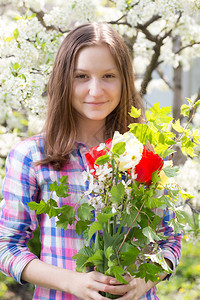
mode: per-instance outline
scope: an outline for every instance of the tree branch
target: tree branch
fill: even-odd
[[[34,10],[33,8],[29,9],[34,13],[35,13],[38,20],[42,25],[44,27],[48,30],[53,30],[60,31],[58,30],[60,29],[55,26],[51,25],[52,26],[47,26],[44,21],[44,14],[46,14],[42,11],[38,11],[40,12]]]
[[[147,91],[147,87],[152,78],[152,74],[154,70],[158,67],[158,65],[162,63],[164,61],[159,60],[160,55],[162,46],[166,37],[171,36],[172,31],[173,29],[170,29],[170,30],[166,32],[164,36],[154,35],[151,34],[147,28],[143,25],[139,24],[140,25],[139,28],[145,35],[147,39],[155,43],[154,47],[153,48],[154,52],[151,58],[151,61],[147,68],[145,72],[143,81],[142,81],[140,93],[142,97],[143,96],[145,95]],[[181,17],[181,12],[178,16],[176,23],[174,28],[176,27]],[[149,24],[150,20],[149,21],[144,24]],[[156,20],[156,17],[155,15],[154,20]],[[158,16],[157,16],[158,19],[160,17]],[[150,19],[153,20],[153,17]]]
[[[156,72],[158,73],[160,77],[171,90],[173,89],[173,87],[166,76],[165,76],[163,72],[160,68],[156,68]]]
[[[47,31],[52,30],[58,31],[59,32],[63,34],[64,33],[66,33],[70,31],[71,30],[64,30],[58,27],[53,25],[49,26],[46,25],[44,19],[44,14],[46,14],[42,11],[40,11],[38,12],[31,8],[31,11],[36,14],[36,16],[38,20]]]
[[[182,47],[175,52],[175,54],[178,54],[182,51],[187,48],[192,47],[195,45],[200,45],[200,42],[193,42],[193,43],[186,45]]]
[[[162,40],[158,40],[154,47],[153,46],[154,52],[151,58],[151,62],[150,63],[146,69],[144,76],[144,78],[142,82],[140,91],[140,95],[143,96],[147,93],[147,87],[152,78],[152,74],[153,72],[157,67],[160,63],[158,60],[160,56],[160,51],[161,47],[163,44]]]

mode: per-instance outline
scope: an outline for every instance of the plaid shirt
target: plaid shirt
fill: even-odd
[[[69,204],[74,207],[79,199],[81,194],[87,188],[82,179],[82,171],[86,170],[86,165],[85,154],[87,150],[84,144],[79,143],[75,143],[75,147],[71,154],[69,163],[65,165],[61,171],[55,171],[50,165],[40,166],[36,166],[34,163],[44,158],[43,141],[43,135],[38,135],[21,142],[9,153],[6,164],[6,175],[3,185],[3,195],[4,199],[1,204],[2,206],[0,216],[0,270],[4,273],[12,277],[21,284],[21,275],[24,268],[36,256],[30,252],[27,246],[27,242],[32,238],[32,232],[36,229],[38,220],[41,232],[41,239],[42,247],[40,260],[50,264],[75,271],[75,262],[70,258],[85,245],[84,239],[76,234],[74,226],[69,226],[67,231],[56,229],[55,218],[49,219],[47,215],[43,214],[36,216],[34,211],[30,211],[27,203],[31,201],[39,202],[42,198],[45,202],[50,198],[49,185],[63,175],[68,175],[69,181],[70,196],[64,199],[60,198],[56,199],[59,205]],[[180,258],[180,235],[175,235],[171,227],[167,226],[168,220],[173,217],[168,211],[164,216],[161,229],[170,239],[161,242],[161,247],[163,250],[165,257],[171,261],[175,270]],[[44,300],[48,299],[57,300],[65,299],[72,300],[78,299],[75,296],[62,292],[36,286],[33,299]],[[155,287],[140,299],[159,299],[156,295],[156,289]],[[162,216],[164,212],[160,210]]]

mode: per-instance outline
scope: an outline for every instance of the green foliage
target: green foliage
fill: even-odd
[[[100,272],[116,277],[120,283],[126,283],[123,277],[126,267],[133,276],[144,278],[148,280],[157,281],[162,271],[172,273],[163,256],[158,246],[160,240],[168,240],[158,228],[162,221],[161,217],[153,209],[158,208],[174,211],[174,218],[167,223],[173,228],[175,233],[180,233],[187,223],[192,227],[190,219],[181,207],[177,208],[175,204],[179,197],[186,198],[177,185],[162,185],[162,178],[159,169],[151,173],[151,183],[138,182],[132,178],[130,170],[120,172],[120,158],[127,154],[126,142],[130,142],[125,140],[119,143],[114,142],[110,151],[105,147],[106,154],[99,157],[95,163],[102,166],[106,164],[112,166],[112,176],[105,180],[102,196],[104,206],[96,216],[96,220],[92,223],[93,215],[92,211],[96,208],[86,203],[77,203],[75,208],[68,205],[58,207],[57,203],[53,198],[54,193],[59,197],[69,197],[68,177],[64,176],[50,185],[51,196],[45,203],[42,199],[39,203],[29,203],[30,208],[36,210],[36,214],[46,213],[50,217],[58,217],[56,225],[59,229],[63,228],[67,230],[69,224],[74,224],[77,234],[84,234],[85,239],[90,242],[90,246],[82,248],[74,257],[78,271],[85,271],[87,267],[93,266]],[[190,155],[194,155],[194,149],[199,143],[199,137],[197,133],[191,135],[187,125],[184,129],[178,120],[173,123],[170,107],[160,108],[160,104],[155,104],[146,114],[146,124],[135,123],[130,125],[130,131],[134,134],[127,137],[136,143],[135,135],[144,145],[148,142],[153,144],[157,153],[163,157],[172,153],[174,144],[180,143],[183,152]],[[177,175],[179,169],[170,165],[163,168],[164,176],[170,179]],[[140,112],[134,108],[130,111],[133,117],[139,116]],[[169,123],[179,135],[179,136],[169,130]],[[167,196],[159,192],[160,188],[165,188]],[[99,192],[91,191],[93,197],[99,196]],[[98,180],[98,176],[94,175],[93,181]],[[139,266],[138,271],[135,267],[136,261]],[[145,251],[150,243],[151,249]],[[186,107],[183,108],[184,114],[186,113]],[[94,242],[90,239],[94,236]],[[122,182],[123,175],[125,179]]]
[[[33,236],[34,237],[30,240],[29,241],[27,245],[32,253],[34,253],[39,259],[40,257],[41,248],[40,235],[40,229],[38,225],[36,231],[34,231]]]
[[[194,103],[188,98],[189,105],[184,104],[181,108],[181,113],[183,116],[188,118],[188,124],[184,127],[180,124],[180,120],[173,121],[173,119],[171,116],[171,107],[166,107],[160,108],[160,103],[154,104],[150,111],[146,111],[146,123],[142,124],[134,123],[129,125],[131,131],[144,145],[148,142],[154,145],[155,152],[164,158],[174,152],[173,147],[179,143],[181,147],[182,153],[191,157],[195,156],[195,149],[198,147],[200,138],[198,132],[192,133],[188,128],[189,123],[194,115],[195,110],[200,104],[200,100]],[[176,131],[176,133],[171,132],[169,125]],[[192,117],[189,116],[190,112],[192,112]],[[131,116],[133,116],[136,114],[132,113]]]
[[[112,187],[110,192],[111,192],[112,197],[110,199],[111,202],[116,203],[120,203],[124,197],[125,193],[125,188],[123,184],[121,183],[119,183],[116,187],[116,185]]]
[[[109,160],[109,155],[104,155],[98,158],[97,159],[95,162],[95,164],[100,165],[102,165],[108,162]]]

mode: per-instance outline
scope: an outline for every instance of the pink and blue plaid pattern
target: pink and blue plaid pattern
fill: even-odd
[[[49,219],[47,215],[43,215],[36,216],[34,211],[30,211],[27,203],[33,201],[48,200],[50,196],[49,187],[51,183],[64,175],[68,175],[69,181],[70,196],[64,199],[53,197],[60,205],[66,204],[75,206],[81,195],[88,188],[83,182],[81,174],[86,168],[85,154],[87,150],[85,146],[80,143],[76,143],[73,151],[70,157],[70,162],[60,171],[55,171],[50,165],[42,166],[33,164],[44,157],[43,142],[43,135],[38,135],[21,142],[10,152],[6,162],[6,175],[3,185],[3,195],[4,199],[1,204],[0,221],[0,270],[20,283],[21,283],[21,274],[27,263],[37,257],[28,250],[27,243],[37,226],[37,220],[41,230],[41,241],[42,245],[41,256],[41,260],[47,263],[72,270],[75,270],[75,263],[71,257],[85,245],[85,240],[77,235],[73,226],[69,226],[67,231],[57,229],[55,225],[55,218]],[[160,230],[170,237],[167,241],[162,241],[160,245],[163,250],[165,257],[169,259],[175,268],[179,261],[181,245],[180,243],[181,235],[175,235],[172,228],[167,225],[172,216],[168,210],[163,219],[162,226]],[[33,300],[65,300],[74,300],[78,298],[69,294],[36,286]],[[140,299],[159,299],[156,295],[156,288],[153,288],[144,296]],[[159,214],[164,214],[164,211],[160,211]]]

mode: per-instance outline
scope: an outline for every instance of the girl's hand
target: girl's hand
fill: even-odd
[[[89,300],[104,300],[109,299],[99,294],[99,291],[105,292],[108,287],[111,288],[115,289],[116,288],[115,284],[119,284],[117,280],[115,278],[108,276],[102,274],[96,271],[91,271],[93,272],[85,273],[73,272],[71,280],[71,284],[69,292],[70,293],[76,296],[80,299]],[[69,282],[68,285],[69,287]]]
[[[106,286],[105,290],[103,291],[116,295],[121,295],[123,296],[118,299],[125,300],[137,300],[139,299],[147,292],[158,283],[156,282],[152,283],[154,282],[149,281],[146,283],[144,279],[138,278],[134,278],[128,275],[127,274],[124,278],[130,283],[126,284],[120,284],[113,286]]]

